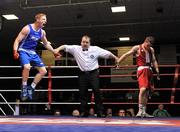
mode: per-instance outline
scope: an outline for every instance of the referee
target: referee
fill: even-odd
[[[81,40],[81,45],[62,45],[56,49],[54,50],[57,52],[63,50],[73,55],[80,69],[79,77],[79,81],[80,99],[81,104],[80,108],[81,112],[81,117],[87,117],[88,115],[88,110],[87,106],[88,98],[88,88],[92,88],[94,93],[94,97],[97,110],[97,116],[100,117],[104,116],[103,113],[103,109],[100,91],[99,88],[99,72],[98,68],[99,68],[98,62],[98,58],[111,58],[116,60],[117,62],[118,58],[110,52],[101,48],[97,46],[91,46],[90,43],[91,38],[89,36],[85,35],[84,35]]]

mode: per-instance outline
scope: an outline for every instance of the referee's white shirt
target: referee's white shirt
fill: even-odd
[[[79,45],[64,45],[65,47],[65,52],[67,52],[73,55],[81,71],[91,71],[96,69],[99,68],[98,60],[99,56],[101,58],[108,58],[110,57],[112,53],[108,51],[97,46],[90,46],[87,51],[83,51],[82,47]]]

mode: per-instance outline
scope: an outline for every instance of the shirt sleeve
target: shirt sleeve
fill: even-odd
[[[164,110],[165,114],[167,117],[171,117],[171,115],[166,111],[168,110]]]
[[[158,110],[156,110],[153,112],[153,116],[157,117],[157,114]]]
[[[67,52],[71,54],[74,54],[76,46],[77,45],[64,45],[65,47],[65,52]]]
[[[99,57],[107,59],[110,58],[110,57],[112,54],[110,51],[103,49],[99,47],[97,47],[97,50]]]

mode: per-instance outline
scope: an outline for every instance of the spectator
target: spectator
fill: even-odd
[[[80,112],[76,109],[77,110],[73,110],[72,115],[72,116],[77,117],[81,116],[80,115]]]
[[[156,117],[171,117],[171,115],[167,112],[168,111],[164,109],[164,105],[163,104],[159,104],[158,106],[158,110],[157,108],[153,113],[153,116]]]
[[[127,93],[126,93],[125,97],[126,95],[126,100],[129,102],[133,102],[133,93],[134,92],[130,91]]]
[[[133,102],[137,101],[138,97],[138,91],[137,90],[135,91],[131,91],[131,90],[127,92],[125,96],[126,101],[129,102],[133,103]]]
[[[20,105],[19,107],[20,100],[18,99],[16,99],[15,109],[14,116],[19,116],[20,114]]]
[[[52,115],[53,113],[52,108],[51,110],[51,105],[49,104],[45,104],[45,106],[43,110],[43,113],[46,115]]]
[[[56,116],[60,116],[61,114],[60,110],[58,108],[56,111],[55,109],[54,115]]]
[[[92,108],[90,108],[89,111],[89,116],[94,117],[92,116],[96,116],[95,113],[94,109]]]
[[[129,117],[134,117],[135,116],[134,109],[132,108],[128,109],[126,111],[126,116]]]
[[[120,109],[118,113],[118,116],[121,117],[125,117],[125,113],[126,114],[124,109]]]
[[[108,108],[106,112],[106,116],[108,117],[112,117],[112,109],[110,108]]]

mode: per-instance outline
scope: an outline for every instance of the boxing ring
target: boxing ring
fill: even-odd
[[[68,117],[61,116],[57,117],[51,116],[17,116],[7,115],[5,110],[0,107],[0,111],[4,116],[0,116],[0,131],[24,131],[24,127],[27,127],[26,131],[31,131],[31,127],[35,131],[48,131],[52,130],[57,132],[60,128],[62,132],[69,131],[88,131],[92,130],[103,131],[105,130],[110,131],[129,131],[134,129],[134,131],[144,131],[148,132],[157,130],[162,131],[160,130],[167,131],[180,131],[180,118],[166,118],[162,119],[162,118],[147,119],[127,118],[116,117],[108,118],[96,118],[98,117],[90,118],[82,118],[72,117],[66,116]],[[52,97],[53,96],[52,92],[78,92],[78,89],[53,89],[52,82],[53,84],[53,79],[77,79],[79,76],[54,76],[52,70],[55,69],[74,69],[79,68],[76,66],[47,66],[48,74],[43,78],[48,80],[47,89],[36,89],[35,92],[47,92],[48,98],[48,102],[20,102],[17,104],[21,105],[29,104],[30,105],[34,104],[38,105],[42,104],[47,105],[45,104],[52,105],[79,105],[81,102],[53,102]],[[169,91],[170,95],[170,98],[168,102],[150,102],[147,104],[152,105],[162,104],[179,106],[180,102],[177,102],[175,96],[176,98],[177,92],[180,88],[176,86],[180,83],[178,82],[179,78],[179,71],[180,65],[160,65],[160,73],[161,78],[168,76],[170,76],[173,78],[172,87],[166,88],[155,88],[155,91]],[[9,92],[20,92],[20,89],[0,89],[0,97],[3,101],[0,102],[0,105],[6,105],[14,114],[15,110],[13,106],[18,102],[11,102],[6,99],[2,94]],[[137,88],[101,88],[100,91],[105,92],[137,91]],[[109,75],[101,74],[99,75],[100,79],[103,78],[108,78],[131,77],[136,77],[136,74],[129,74]],[[137,102],[107,102],[107,101],[102,104],[107,105],[113,105],[111,106],[120,105],[137,105]],[[0,80],[13,80],[20,79],[23,77],[11,76],[1,76]],[[172,73],[161,73],[161,68],[173,68],[174,72]],[[20,66],[0,66],[0,69],[8,69],[21,68]],[[126,68],[136,68],[136,66],[121,66],[116,69],[118,70],[122,70]],[[94,106],[94,97],[93,92],[91,95],[91,101],[87,104]],[[100,66],[100,69],[106,69],[115,68],[114,66]],[[88,89],[91,93],[93,89]],[[157,77],[157,74],[152,75]],[[28,78],[32,78],[32,76]]]

